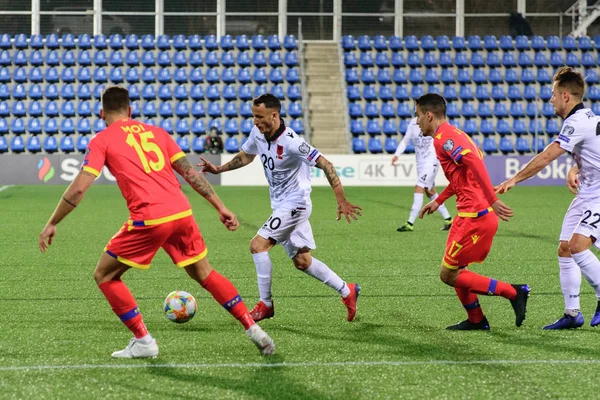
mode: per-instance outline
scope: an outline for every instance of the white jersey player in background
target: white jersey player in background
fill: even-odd
[[[316,149],[308,144],[292,130],[286,127],[280,117],[281,104],[275,95],[268,93],[254,99],[252,109],[255,125],[241,150],[230,162],[218,167],[203,158],[199,166],[203,167],[201,171],[216,174],[240,168],[250,163],[258,155],[270,188],[270,198],[273,212],[250,243],[250,249],[256,267],[260,297],[260,301],[250,313],[255,321],[273,317],[274,309],[271,292],[272,280],[272,263],[268,252],[275,244],[281,244],[293,262],[296,268],[317,279],[338,292],[347,308],[347,320],[352,322],[356,313],[356,304],[360,289],[359,284],[348,284],[324,263],[311,256],[310,251],[316,247],[309,219],[312,207],[310,196],[311,188],[310,167],[315,166],[323,170],[335,194],[338,206],[337,219],[343,214],[348,222],[360,215],[360,207],[350,204],[346,199],[342,185],[333,165]]]
[[[560,269],[560,281],[565,303],[565,315],[553,323],[543,328],[547,330],[578,328],[584,324],[584,318],[580,310],[580,295],[581,275],[582,273],[595,291],[599,301],[590,326],[600,325],[600,262],[590,249],[593,243],[599,247],[600,226],[600,118],[582,104],[585,85],[583,76],[569,67],[563,67],[558,70],[553,79],[553,89],[550,101],[554,106],[556,114],[564,119],[561,131],[557,138],[513,177],[497,187],[497,193],[505,193],[518,183],[535,175],[557,158],[567,152],[572,155],[576,165],[568,174],[567,185],[576,196],[566,213],[562,226],[558,251],[558,257]]]
[[[425,192],[431,201],[436,199],[438,195],[435,189],[435,180],[439,167],[439,162],[437,159],[433,143],[433,137],[423,136],[421,131],[416,122],[417,118],[413,118],[409,122],[406,133],[399,144],[392,159],[392,165],[395,165],[400,155],[403,154],[412,139],[415,148],[417,169],[417,180],[414,191],[413,202],[408,220],[405,224],[396,230],[400,232],[413,231],[415,221],[423,204],[423,195]],[[437,209],[446,221],[441,230],[449,230],[452,224],[452,218],[444,204]]]

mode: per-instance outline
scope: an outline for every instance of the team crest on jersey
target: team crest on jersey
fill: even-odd
[[[298,149],[300,154],[305,155],[307,155],[308,154],[310,150],[310,146],[306,143],[305,142],[301,143]]]
[[[282,158],[283,160],[283,154],[284,150],[283,146],[279,145],[277,145],[276,152],[276,158],[281,160]]]
[[[563,129],[563,134],[567,136],[568,136],[572,135],[574,131],[574,127],[573,127],[569,125],[565,125]]]
[[[442,146],[444,150],[449,151],[450,151],[454,148],[454,144],[453,140],[449,139],[443,144],[445,145]]]

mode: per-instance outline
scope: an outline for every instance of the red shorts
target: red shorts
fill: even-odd
[[[484,261],[491,249],[493,239],[498,227],[498,216],[493,212],[489,212],[481,217],[474,218],[457,216],[454,220],[447,239],[446,249],[443,260],[443,265],[450,269],[457,269],[460,267],[465,267],[472,263],[480,263]]]
[[[153,258],[161,246],[178,267],[185,267],[205,257],[207,252],[205,244],[193,216],[189,215],[183,218],[159,224],[140,227],[141,221],[129,221],[124,224],[123,228],[112,237],[105,249],[108,255],[129,266],[141,269],[148,269]]]

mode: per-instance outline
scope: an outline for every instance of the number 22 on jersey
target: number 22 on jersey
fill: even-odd
[[[163,153],[158,145],[150,140],[154,138],[154,134],[151,132],[143,132],[139,134],[140,144],[131,132],[127,136],[126,143],[134,148],[141,162],[146,173],[150,175],[153,171],[157,172],[163,169],[165,165],[165,159]],[[148,160],[147,154],[154,153],[156,156],[157,161]]]

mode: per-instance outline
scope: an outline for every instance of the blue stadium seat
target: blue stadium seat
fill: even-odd
[[[587,68],[594,67],[596,66],[596,61],[593,56],[592,53],[583,53],[581,61],[581,65],[582,65]]]
[[[269,77],[269,81],[276,84],[283,83],[284,79],[283,80],[283,75],[280,68],[273,68],[270,70]]]
[[[161,102],[159,108],[159,115],[164,118],[169,118],[173,116],[173,109],[170,101],[165,101],[167,102]]]
[[[191,128],[192,133],[196,136],[198,136],[202,135],[206,133],[206,129],[205,125],[204,120],[200,119],[194,119],[192,123]]]
[[[405,66],[405,62],[403,54],[404,53],[398,52],[394,53],[392,53],[391,64],[396,68],[404,68]]]
[[[173,125],[171,120],[169,119],[161,119],[159,124],[157,125],[161,128],[164,129],[167,133],[172,134],[173,132]]]
[[[46,86],[44,92],[44,96],[45,98],[50,100],[54,100],[58,99],[59,95],[58,94],[58,90],[55,84],[51,84]],[[17,85],[13,90],[13,96],[14,98],[18,98],[16,95],[15,90],[23,86],[21,85]],[[24,98],[24,88],[23,90],[23,96],[19,96],[20,98]]]
[[[281,45],[280,40],[278,35],[271,35],[268,37],[267,44],[268,48],[273,51],[282,49],[281,48]]]
[[[58,52],[55,50],[51,50],[53,51],[49,51],[46,55],[46,65],[51,66],[57,66],[60,64]],[[14,61],[15,65],[25,65],[27,62],[26,58],[23,52],[24,51],[19,51],[15,56]]]
[[[500,48],[505,51],[507,51],[514,50],[513,39],[509,36],[505,35],[501,36],[499,41],[500,43]]]
[[[383,152],[382,144],[380,139],[377,137],[370,137],[368,143],[368,148],[369,152],[375,154],[379,154]]]
[[[10,66],[12,63],[11,55],[10,54],[7,50],[3,50],[0,54],[0,65],[5,66]]]
[[[111,82],[116,84],[121,83],[124,81],[122,70],[120,68],[116,67],[117,68],[113,68],[110,70],[109,79]]]
[[[258,68],[254,70],[253,78],[254,82],[259,84],[263,84],[267,82],[267,76],[265,68]]]
[[[378,67],[383,68],[388,67],[390,64],[387,53],[378,53],[376,54],[375,63]]]
[[[153,51],[147,51],[143,53],[141,60],[142,65],[146,66],[147,67],[151,67],[155,66],[156,62],[155,56]]]
[[[42,116],[42,108],[39,102],[37,101],[31,101],[29,104],[28,108],[28,112],[27,112],[30,117],[38,117]]]
[[[508,91],[508,98],[512,101],[518,101],[523,99],[522,92],[521,94],[520,86],[516,85],[510,85]]]
[[[237,97],[234,84],[230,84],[223,87],[222,97],[226,100],[230,101],[238,99],[237,98]]]
[[[60,48],[59,47],[59,39],[58,35],[53,33],[46,36],[45,47],[48,49],[52,49],[52,50]]]
[[[140,62],[138,52],[136,51],[130,51],[126,54],[125,62],[128,66],[135,67],[133,66],[138,66]]]
[[[35,34],[30,36],[30,47],[33,49],[42,49],[44,46],[43,36],[39,34]],[[2,47],[0,44],[0,48]]]
[[[393,82],[399,85],[404,84],[408,82],[404,69],[395,69],[393,75]]]
[[[562,39],[562,48],[567,51],[567,54],[572,51],[573,51],[577,50],[577,44],[574,37],[570,36],[563,36]]]
[[[409,73],[409,81],[413,84],[423,83],[423,78],[419,69],[411,69]]]
[[[496,101],[506,100],[506,95],[504,91],[504,86],[496,85],[495,84],[492,88],[492,98]]]
[[[36,66],[40,66],[44,63],[42,54],[39,50],[35,50],[30,53],[29,60],[29,65]],[[1,61],[0,64],[2,64]]]
[[[298,57],[296,51],[291,51],[293,52],[287,52],[284,57],[284,64],[289,67],[294,67],[298,66]]]
[[[379,99],[385,103],[385,102],[393,100],[393,96],[391,87],[389,86],[385,86],[381,85],[379,91]],[[299,99],[300,93],[298,87],[298,91],[296,100]],[[291,99],[289,100],[293,100],[289,97],[289,93],[287,97]]]
[[[107,77],[106,70],[102,67],[98,67],[94,70],[93,79],[96,83],[103,83],[107,82]]]
[[[450,50],[450,44],[448,36],[444,35],[441,35],[436,37],[436,47],[439,51],[443,51]]]
[[[145,68],[142,73],[142,74],[141,78],[143,82],[148,83],[152,83],[156,82],[156,77],[154,71],[154,69],[150,68]]]
[[[232,101],[233,102],[226,102],[223,111],[225,116],[229,118],[234,118],[238,117],[238,112],[237,108],[236,103]]]
[[[421,49],[427,52],[430,51],[435,50],[436,48],[433,37],[430,35],[425,35],[421,37]]]
[[[350,123],[350,130],[353,136],[361,135],[365,133],[365,132],[362,120],[356,120],[352,119]]]
[[[158,36],[158,37],[156,41],[156,46],[161,50],[171,50],[171,45],[169,36],[165,34]]]
[[[239,127],[236,119],[227,119],[224,126],[224,130],[226,134],[231,135],[237,135],[239,132]]]
[[[114,50],[118,50],[123,48],[123,40],[120,34],[111,34],[109,38],[108,43],[109,47]]]
[[[537,52],[541,51],[546,50],[546,45],[543,37],[541,36],[533,36],[531,40],[531,48]]]
[[[187,120],[183,119],[178,119],[175,125],[175,133],[179,135],[188,135],[190,131],[190,127]]]
[[[101,102],[95,102],[93,108],[93,113],[96,117],[100,118],[101,104]]]
[[[471,53],[470,64],[473,67],[477,68],[479,67],[483,67],[485,64],[483,57],[480,53],[476,52]]]
[[[416,99],[423,95],[424,93],[423,87],[420,85],[413,85],[412,89],[411,90],[411,97],[414,99]]]
[[[394,120],[385,119],[383,123],[383,133],[388,136],[392,136],[397,134],[397,130],[396,125]]]
[[[460,68],[457,73],[457,79],[459,83],[463,84],[467,84],[471,83],[471,79],[470,72],[468,69]]]
[[[510,116],[514,118],[520,118],[525,116],[522,103],[518,102],[516,102],[511,104],[510,109]]]
[[[85,152],[88,146],[89,142],[89,137],[84,135],[82,135],[77,138],[76,144],[76,148],[78,152],[83,153]],[[88,121],[88,125],[89,127],[89,123]]]
[[[126,73],[125,80],[129,83],[138,83],[140,79],[139,78],[138,68],[129,68]]]
[[[497,118],[504,118],[508,117],[508,111],[505,104],[503,103],[496,103],[494,106],[494,116]]]
[[[359,62],[362,67],[365,68],[373,67],[374,64],[373,59],[370,53],[361,53]]]
[[[521,72],[521,76],[520,81],[525,84],[535,83],[535,77],[534,77],[532,69],[526,68],[528,69],[523,68]]]
[[[171,58],[168,52],[164,51],[161,51],[158,55],[157,62],[159,66],[164,67],[170,67],[171,65]]]
[[[296,50],[297,48],[297,41],[295,36],[293,35],[287,35],[284,37],[284,41],[283,45],[285,49],[289,51]]]
[[[476,114],[475,109],[471,103],[465,102],[464,102],[462,106],[461,113],[462,116],[466,118],[472,118],[476,117]]]
[[[379,116],[379,111],[377,105],[373,103],[367,103],[365,106],[365,116],[369,118],[378,118]],[[399,107],[401,106],[399,103]]]
[[[298,118],[302,116],[302,111],[301,104],[298,102],[291,102],[289,105],[288,112],[289,116],[293,118]]]
[[[540,90],[540,92],[539,97],[544,101],[549,101],[552,95],[552,91],[550,86],[542,86]]]
[[[453,86],[445,85],[443,93],[443,97],[448,101],[453,101],[458,99],[457,93],[456,92],[456,88]]]
[[[549,83],[551,82],[551,78],[550,75],[546,69],[543,69],[539,68],[537,72],[536,80],[537,82],[542,84]]]
[[[61,116],[66,117],[71,117],[75,115],[75,107],[71,101],[65,101],[61,103],[60,112]]]
[[[452,119],[455,118],[459,117],[460,115],[458,107],[456,103],[448,103],[446,112],[448,117]]]
[[[591,40],[588,36],[581,36],[577,38],[578,42],[578,46],[581,51],[584,52],[592,50],[593,48]]]
[[[438,63],[437,62],[436,56],[432,53],[430,52],[426,52],[423,57],[423,65],[429,68],[436,67]]]
[[[366,35],[361,35],[363,36],[359,36],[357,41],[358,43],[358,48],[362,51],[369,51],[372,49],[371,44],[370,37]]]
[[[552,52],[550,56],[550,65],[556,68],[562,66],[564,63],[564,61],[561,53],[556,52]]]
[[[62,136],[60,140],[59,149],[64,153],[70,153],[75,151],[75,145],[71,136]]]
[[[508,154],[513,152],[514,151],[513,144],[511,139],[507,137],[501,137],[500,139],[499,150],[504,154]]]
[[[422,66],[421,65],[421,61],[419,53],[415,52],[409,52],[407,58],[407,63],[410,67],[414,68]]]
[[[37,153],[41,151],[41,144],[40,140],[38,136],[30,136],[27,140],[26,147],[28,152],[33,153]]]
[[[245,118],[249,118],[253,117],[251,106],[251,102],[242,102],[240,106],[240,109],[239,114],[243,117]]]
[[[99,35],[95,35],[94,38],[93,42],[94,48],[99,49],[106,49],[107,47],[107,41],[105,36],[101,34]],[[48,48],[48,43],[47,46]]]
[[[527,153],[531,151],[529,144],[526,139],[522,137],[517,137],[515,145],[515,149],[518,153],[522,154]]]
[[[15,134],[16,135],[20,135],[25,133],[25,124],[23,119],[21,118],[13,118],[11,122],[10,129],[11,133]]]
[[[40,120],[36,118],[32,118],[28,120],[27,128],[27,132],[31,134],[36,135],[41,134],[42,130],[42,126]]]
[[[488,91],[487,86],[479,86],[479,84],[476,88],[475,98],[480,101],[485,101],[490,99],[490,95]]]
[[[276,85],[272,85],[271,88],[270,92],[277,97],[280,101],[285,100],[285,95],[282,84],[280,85],[274,84]]]
[[[547,118],[546,123],[545,131],[547,135],[552,136],[558,135],[559,131],[559,128],[557,123],[555,119],[548,119]]]
[[[478,131],[476,121],[471,119],[466,120],[463,127],[463,131],[469,135],[470,136],[477,134]]]
[[[536,103],[532,102],[528,102],[526,107],[525,114],[530,118],[534,118],[538,115],[540,114],[537,106]]]
[[[492,113],[489,102],[480,102],[477,113],[480,118],[490,118],[492,117]]]
[[[359,154],[366,153],[366,147],[364,141],[364,139],[359,137],[354,137],[352,140],[352,150],[355,154]]]
[[[224,148],[226,152],[231,153],[235,153],[239,152],[239,143],[236,137],[230,136],[232,137],[228,137],[225,141]]]
[[[515,38],[515,43],[517,50],[521,51],[525,51],[530,49],[529,41],[528,37],[523,35],[520,35]]]
[[[54,101],[49,101],[45,103],[44,111],[44,115],[47,117],[54,117],[58,116],[58,106],[56,102]]]
[[[490,137],[486,137],[483,141],[483,151],[487,153],[488,154],[493,154],[498,152],[498,150],[496,142],[494,138]]]
[[[72,120],[68,118],[66,119],[62,119],[60,126],[60,131],[65,135],[67,135],[74,134],[75,130],[74,124]]]
[[[373,38],[373,46],[378,52],[387,51],[388,49],[387,40],[385,36],[383,35],[375,35]]]
[[[141,47],[146,50],[153,50],[155,47],[154,35],[147,34],[142,36],[141,41]]]
[[[204,139],[200,137],[198,135],[192,139],[192,144],[191,148],[193,152],[198,153],[202,153],[205,151],[204,148]],[[193,121],[196,122],[202,122],[200,121]]]
[[[474,97],[470,86],[461,86],[459,90],[459,96],[461,100],[466,101],[473,100]]]
[[[59,78],[58,73],[56,68],[52,67],[46,69],[44,80],[49,83],[55,83],[59,81]]]
[[[171,100],[173,96],[172,97],[171,87],[168,85],[161,85],[159,88],[158,92],[158,96],[161,100],[165,101],[167,100]]]
[[[566,60],[566,65],[572,67],[579,67],[581,63],[578,57],[575,53],[567,53]]]
[[[98,119],[94,122],[93,129],[94,133],[97,133],[105,129],[106,127],[106,125],[104,121],[100,119]]]
[[[303,120],[301,119],[292,119],[290,124],[290,128],[298,134],[300,134],[300,135],[304,134],[304,129]],[[251,122],[251,120],[247,120],[245,121]],[[243,130],[242,128],[242,133],[244,133]]]
[[[222,53],[220,62],[222,66],[229,67],[233,67],[235,64],[235,58],[232,51],[227,51],[223,53]],[[185,66],[186,63],[184,59],[181,65]]]
[[[356,69],[352,68],[349,68],[345,70],[346,83],[352,85],[360,82]],[[239,75],[238,77],[238,81],[242,82],[242,83],[246,83],[250,80],[249,73],[247,78],[244,76],[243,82],[240,80]],[[242,72],[246,70],[247,69],[243,69],[239,71],[238,75]],[[7,80],[10,80],[10,76],[9,76]],[[8,72],[8,69],[5,70]],[[363,72],[364,74],[364,69]]]
[[[77,96],[79,100],[87,100],[91,99],[91,92],[89,86],[86,84],[80,84],[77,89]],[[130,90],[130,98],[135,98],[136,97],[132,97],[136,94],[134,92]]]
[[[146,117],[156,117],[157,115],[156,107],[154,102],[150,101],[149,101],[145,103],[144,104],[142,108],[142,114]]]
[[[89,50],[83,50],[79,52],[77,59],[77,63],[81,66],[90,66],[92,63],[91,57],[88,51]]]
[[[135,50],[139,49],[139,43],[138,36],[134,34],[131,34],[126,36],[125,41],[125,47],[130,50]]]
[[[43,143],[43,147],[45,152],[49,153],[53,153],[58,151],[58,144],[56,140],[56,137],[52,136],[48,136],[44,139]]]
[[[1,102],[0,103],[0,117],[4,118],[9,117],[10,117],[10,107],[8,103],[9,102],[3,101]]]
[[[196,35],[192,35],[188,36],[188,48],[192,50],[197,50],[202,49],[202,39],[200,35],[194,34]]]
[[[141,116],[141,109],[139,103],[136,101],[132,101],[131,104],[131,115],[133,118],[137,118]]]
[[[254,35],[252,38],[252,42],[251,42],[253,50],[262,50],[266,49],[264,36],[259,34],[260,35]]]
[[[179,136],[176,141],[178,145],[184,153],[189,153],[190,151],[189,140],[188,138],[183,136]]]
[[[488,51],[493,51],[498,49],[498,45],[496,37],[492,35],[487,35],[485,36],[484,37],[484,48]]]
[[[219,83],[220,81],[218,70],[217,68],[208,68],[206,72],[206,81],[211,84]]]
[[[72,50],[68,50],[62,54],[62,65],[67,66],[74,66],[75,64],[75,56],[73,51]]]
[[[460,68],[464,68],[470,66],[469,61],[465,53],[459,52],[460,53],[456,53],[454,60],[454,65],[455,65]]]
[[[2,135],[7,135],[9,131],[8,124],[5,118],[0,118],[0,138],[5,136]]]
[[[435,84],[440,82],[440,80],[435,69],[427,69],[425,75],[425,81],[429,84]]]
[[[532,150],[539,153],[540,152],[541,152],[545,149],[546,145],[544,140],[542,137],[538,137],[536,141],[535,137],[533,140],[532,138]]]
[[[535,119],[534,119],[529,122],[529,127],[528,132],[533,135],[537,134],[536,133],[540,134],[544,133],[544,127],[542,123],[541,119],[537,120],[537,125]]]
[[[527,128],[524,121],[519,119],[515,119],[513,122],[512,132],[518,136],[523,135],[527,133]]]
[[[27,82],[27,75],[26,68],[22,67],[18,67],[14,72],[13,80],[17,83],[23,83]]]
[[[467,46],[464,37],[460,36],[454,36],[452,39],[452,46],[455,51],[459,51],[466,50]]]
[[[94,58],[94,64],[97,66],[106,66],[108,63],[107,57],[105,52],[103,51],[99,51],[95,53]]]
[[[10,141],[10,148],[11,152],[16,153],[21,153],[25,151],[25,143],[22,137],[20,136],[14,136]]]
[[[594,101],[592,102],[600,101],[600,88],[596,87],[590,87],[588,91],[588,96],[589,100]]]
[[[475,51],[482,50],[483,46],[480,37],[476,35],[474,35],[468,37],[468,46],[471,51]]]

